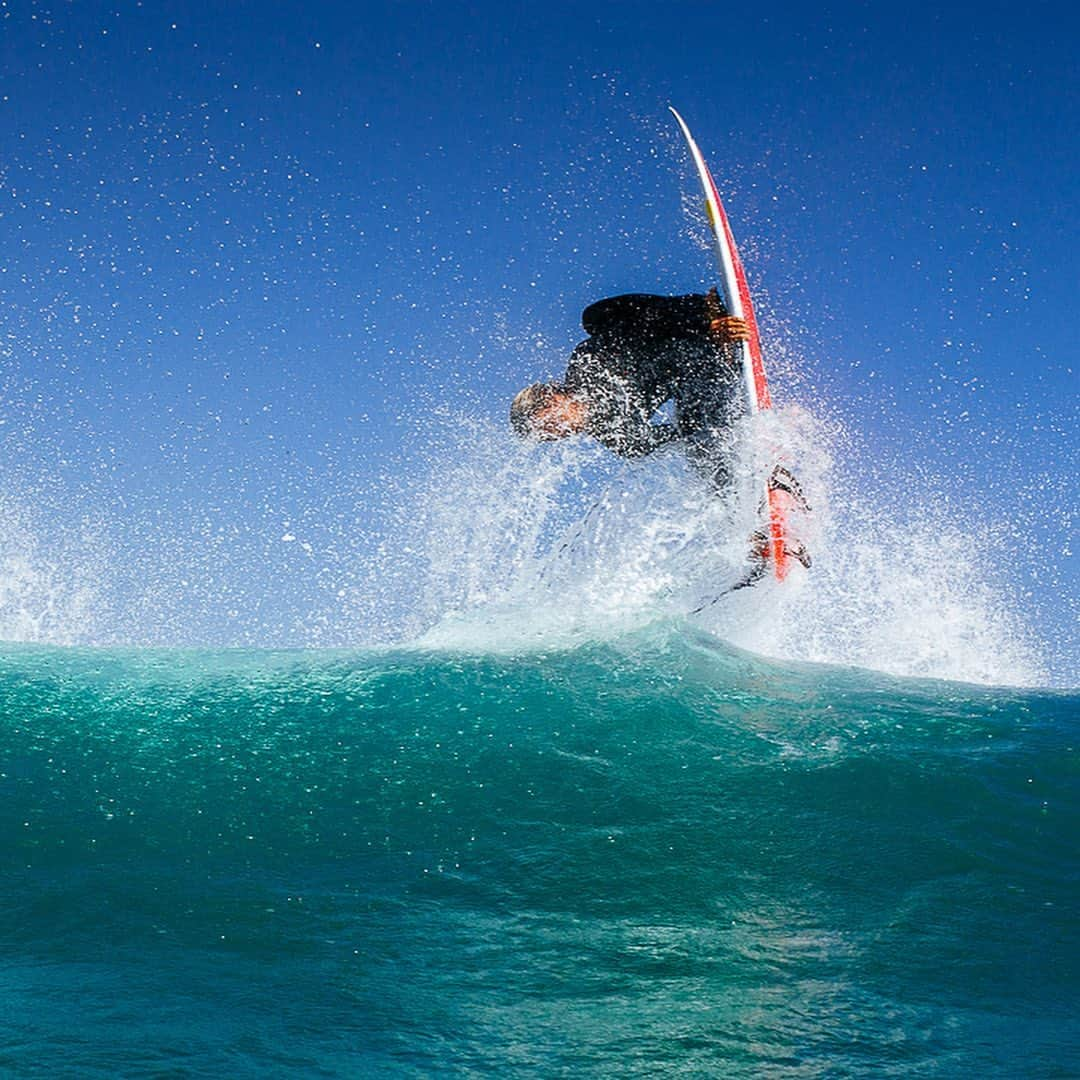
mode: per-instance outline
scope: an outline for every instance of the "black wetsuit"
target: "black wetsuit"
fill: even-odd
[[[727,484],[731,426],[742,410],[741,375],[732,347],[717,343],[709,328],[711,318],[726,313],[702,294],[671,297],[629,293],[596,302],[584,311],[581,322],[590,336],[573,350],[562,385],[564,389],[588,402],[587,432],[615,453],[630,457],[645,455],[670,442],[681,441],[691,462],[718,489]],[[670,399],[675,407],[673,423],[651,423],[652,415]]]

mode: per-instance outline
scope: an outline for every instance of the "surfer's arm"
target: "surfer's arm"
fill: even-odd
[[[648,417],[647,403],[643,400],[638,401],[629,395],[617,400],[599,398],[590,412],[586,431],[606,448],[622,457],[631,458],[643,457],[680,438],[680,433],[675,424],[666,422],[651,423]]]
[[[611,451],[623,457],[634,458],[645,456],[681,437],[674,423],[650,423],[654,406],[641,389],[640,382],[652,373],[640,371],[643,358],[598,345],[596,339],[587,339],[573,350],[562,385],[564,390],[587,403],[586,432]]]
[[[653,424],[630,413],[623,413],[617,416],[595,412],[587,428],[588,433],[609,450],[622,457],[631,458],[643,457],[681,437],[674,424],[666,423]]]
[[[618,453],[626,457],[638,457],[645,456],[679,438],[679,432],[673,423],[646,423],[623,435]]]

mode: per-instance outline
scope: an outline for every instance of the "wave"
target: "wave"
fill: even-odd
[[[1007,1075],[1023,1065],[1046,1073],[1078,1059],[1075,1019],[1079,803],[1073,772],[1076,694],[987,688],[766,659],[724,644],[690,625],[667,622],[571,648],[504,653],[433,650],[246,652],[7,647],[0,654],[0,827],[5,837],[4,973],[19,1033],[0,1045],[0,1062],[17,1072],[48,1052],[89,1073],[113,1057],[151,1072],[176,1059],[178,1037],[192,1073],[286,1068],[303,1070],[330,1060],[356,1074],[445,1071],[451,1061],[523,1076],[552,1061],[580,1075],[700,1072],[728,1075],[938,1071]]]
[[[396,772],[383,758],[398,755],[418,779],[448,769],[459,794],[472,786],[448,744],[491,759],[487,785],[505,781],[497,762],[524,765],[536,752],[551,753],[571,771],[595,761],[583,748],[592,741],[637,748],[621,763],[641,793],[652,789],[651,769],[681,746],[715,750],[698,762],[708,772],[793,761],[826,762],[877,755],[912,762],[924,755],[970,754],[985,761],[1034,733],[1057,738],[1053,723],[1066,718],[1075,695],[892,677],[856,669],[768,659],[731,646],[684,622],[656,622],[623,636],[566,647],[501,654],[432,648],[280,652],[66,649],[8,646],[0,656],[0,688],[8,750],[19,738],[65,762],[70,774],[86,776],[87,766],[136,778],[181,780],[189,767],[258,772],[271,815],[299,793],[292,785],[298,775],[335,775],[344,792],[359,786],[352,769],[361,762],[367,778]],[[204,800],[175,798],[174,805],[200,807]],[[352,746],[347,758],[339,752],[344,739]],[[486,739],[498,738],[488,756]]]

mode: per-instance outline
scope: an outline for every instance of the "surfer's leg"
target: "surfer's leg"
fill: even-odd
[[[708,487],[711,493],[719,497],[724,496],[730,488],[734,473],[730,449],[730,439],[710,431],[703,431],[685,439],[685,451],[688,462]]]
[[[738,401],[730,382],[716,378],[715,350],[704,352],[690,352],[684,359],[684,367],[675,392],[676,424],[684,444],[688,461],[714,494],[721,497],[729,491],[734,475],[733,444]]]

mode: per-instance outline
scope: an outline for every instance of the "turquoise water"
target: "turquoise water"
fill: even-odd
[[[0,826],[4,840],[0,974],[0,1072],[14,1076],[1002,1076],[1066,1076],[1080,1074],[1078,695],[893,678],[852,669],[767,662],[674,623],[567,650],[508,656],[421,652],[199,652],[6,646],[0,656]]]

